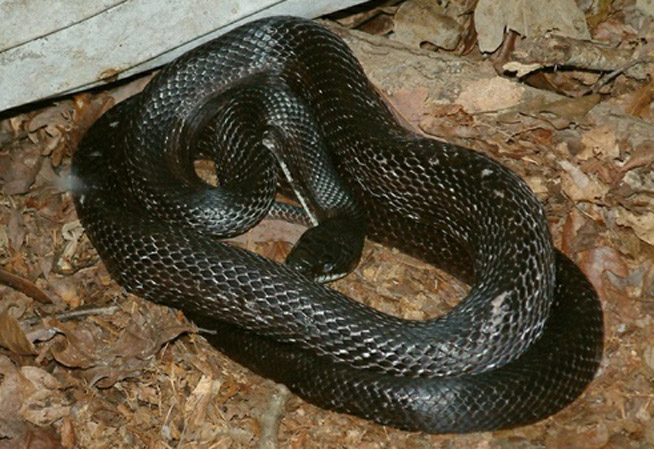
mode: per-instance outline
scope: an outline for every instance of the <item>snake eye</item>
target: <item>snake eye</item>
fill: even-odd
[[[329,262],[325,262],[322,267],[322,272],[325,273],[329,273],[334,269],[336,265],[334,262],[328,261]]]

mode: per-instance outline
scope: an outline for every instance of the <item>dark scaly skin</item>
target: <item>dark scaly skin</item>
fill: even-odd
[[[578,268],[552,246],[543,210],[531,191],[515,174],[477,152],[413,135],[399,126],[371,86],[344,42],[319,25],[302,19],[279,17],[253,22],[188,53],[160,72],[141,95],[112,109],[89,130],[74,157],[73,172],[76,182],[73,193],[80,220],[110,272],[125,288],[152,301],[179,308],[198,324],[218,331],[212,343],[251,369],[288,385],[294,392],[322,407],[347,412],[400,428],[433,432],[463,432],[498,429],[526,424],[553,414],[575,399],[593,378],[602,354],[602,312],[595,292]],[[252,226],[265,215],[273,199],[275,180],[271,150],[296,164],[293,176],[308,176],[299,189],[317,205],[319,222],[349,215],[353,204],[361,206],[369,237],[434,263],[472,283],[470,294],[447,315],[420,323],[384,315],[310,280],[289,267],[217,241],[216,235],[233,235]],[[217,146],[217,158],[231,169],[217,168],[223,189],[208,188],[193,172],[191,160]],[[342,178],[342,188],[335,190],[325,181],[331,180],[331,166]]]

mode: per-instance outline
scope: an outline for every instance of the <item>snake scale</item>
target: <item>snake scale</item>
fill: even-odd
[[[597,294],[577,266],[553,246],[542,206],[520,177],[481,153],[416,135],[399,125],[344,42],[318,23],[293,17],[273,17],[246,24],[185,54],[158,73],[141,94],[110,109],[87,132],[73,158],[73,198],[84,228],[112,276],[126,289],[156,303],[179,308],[196,323],[215,332],[207,337],[215,346],[253,371],[287,385],[293,392],[323,408],[348,413],[403,429],[436,433],[492,430],[528,424],[553,414],[574,400],[593,378],[601,360],[603,331],[602,314]],[[359,257],[362,229],[367,237],[433,263],[469,283],[471,292],[447,314],[431,320],[413,321],[392,317],[361,304],[309,278],[305,272],[289,264],[280,264],[218,240],[245,231],[261,220],[273,203],[280,178],[295,180],[295,191],[313,204],[306,207],[320,225],[309,230]],[[218,186],[203,183],[194,170],[195,159],[215,158]],[[327,272],[335,265],[329,260],[321,265]]]

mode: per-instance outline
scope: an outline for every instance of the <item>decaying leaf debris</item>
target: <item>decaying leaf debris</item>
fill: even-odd
[[[654,446],[654,129],[652,122],[651,68],[644,64],[638,71],[621,66],[625,52],[636,52],[645,63],[651,52],[654,18],[641,8],[619,8],[628,2],[596,2],[583,13],[593,38],[614,44],[616,59],[600,70],[581,65],[559,73],[541,73],[517,84],[475,51],[474,2],[460,0],[429,9],[438,21],[452,23],[448,55],[420,49],[426,25],[421,19],[419,33],[410,34],[413,48],[385,38],[337,28],[354,50],[371,78],[409,127],[487,153],[521,175],[545,205],[556,245],[575,259],[598,290],[605,311],[606,347],[601,372],[585,394],[567,409],[542,423],[514,430],[462,436],[434,436],[401,432],[348,416],[323,411],[287,394],[217,353],[182,315],[126,294],[112,281],[82,231],[68,193],[70,156],[85,129],[108,107],[143,88],[141,79],[115,90],[76,96],[0,117],[0,171],[2,208],[0,215],[0,378],[0,448],[242,448],[257,447],[330,448],[336,447],[387,448],[644,448]],[[353,274],[334,287],[387,313],[421,320],[444,313],[464,295],[467,287],[424,263],[375,244],[368,244],[362,261]],[[268,221],[234,242],[281,261],[302,228]],[[405,9],[400,28],[402,34],[425,2],[388,2],[338,19],[390,34],[398,4]],[[514,62],[521,62],[520,39],[514,39]],[[509,45],[506,34],[523,29],[501,31],[499,45]],[[530,31],[528,43],[548,37]],[[535,60],[537,72],[549,63]],[[507,49],[504,62],[513,61]],[[515,2],[528,9],[530,2]]]

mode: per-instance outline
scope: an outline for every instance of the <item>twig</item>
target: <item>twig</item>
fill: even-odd
[[[597,93],[604,86],[609,82],[621,74],[633,67],[640,64],[645,64],[654,62],[654,58],[648,57],[644,58],[630,62],[623,67],[617,69],[601,77],[591,88],[588,93]]]
[[[92,315],[110,315],[122,309],[116,304],[111,306],[101,307],[89,307],[87,308],[81,307],[77,309],[60,313],[52,316],[59,321],[64,321],[81,318]],[[49,318],[47,317],[34,317],[27,319],[21,321],[31,326],[37,324],[44,318]]]
[[[625,73],[629,76],[641,80],[647,79],[648,75],[647,68],[636,67],[640,64],[650,62],[649,57],[634,61],[637,52],[633,50],[625,50],[602,45],[595,42],[553,35],[539,37],[525,38],[510,56],[510,61],[503,66],[505,70],[518,72],[519,76],[523,76],[532,71],[548,67],[569,67],[582,70],[609,72]]]

